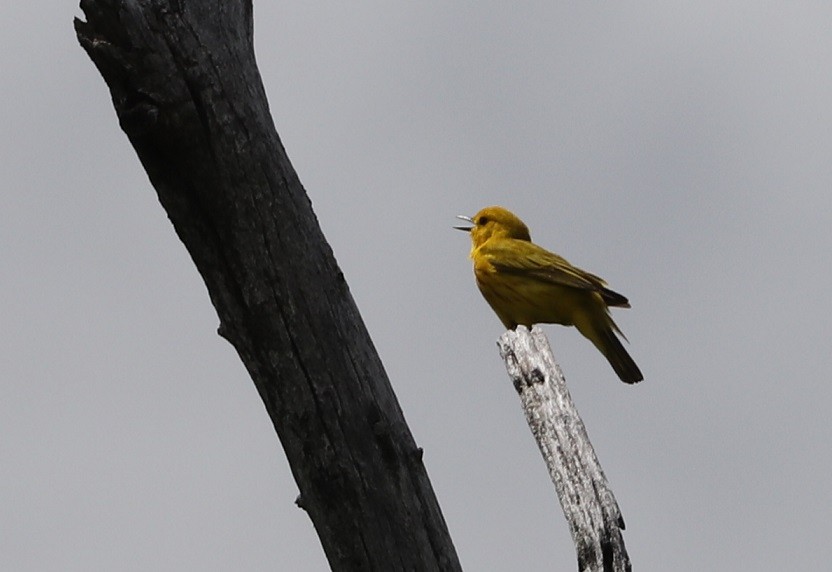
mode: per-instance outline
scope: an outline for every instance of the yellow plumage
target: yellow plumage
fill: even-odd
[[[470,232],[472,241],[471,255],[477,284],[483,296],[506,327],[513,330],[518,325],[529,327],[536,323],[552,323],[575,327],[602,352],[623,382],[630,383],[641,381],[644,377],[616,336],[616,332],[621,334],[608,312],[608,306],[631,307],[625,297],[609,289],[600,277],[575,267],[563,258],[532,243],[527,226],[511,212],[501,207],[488,207],[478,212],[473,218],[459,217],[472,223],[472,227],[455,227]]]

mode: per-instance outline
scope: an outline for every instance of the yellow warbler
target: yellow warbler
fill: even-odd
[[[623,335],[610,316],[608,306],[630,308],[627,298],[609,289],[601,278],[574,266],[560,256],[532,243],[528,228],[517,216],[502,207],[492,206],[480,210],[473,218],[460,215],[458,218],[468,221],[473,227],[454,227],[471,233],[472,245],[470,256],[473,260],[476,282],[482,294],[504,325],[511,330],[522,324],[529,328],[536,323],[553,323],[569,326],[573,325],[601,351],[622,381],[631,384],[643,380],[642,374],[615,334]]]

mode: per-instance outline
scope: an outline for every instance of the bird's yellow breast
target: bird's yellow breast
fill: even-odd
[[[507,328],[515,328],[518,324],[529,327],[536,323],[553,323],[565,325],[575,325],[575,313],[586,305],[588,292],[565,286],[560,286],[532,279],[521,274],[504,273],[497,270],[491,263],[488,256],[474,251],[472,255],[476,282],[483,296]]]

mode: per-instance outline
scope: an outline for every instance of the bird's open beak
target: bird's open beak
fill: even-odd
[[[469,223],[474,224],[473,218],[463,215],[457,215],[456,219],[457,218],[468,222]],[[469,232],[474,228],[470,226],[455,226],[452,228],[459,230]]]

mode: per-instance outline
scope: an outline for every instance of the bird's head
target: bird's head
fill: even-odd
[[[508,238],[527,241],[531,240],[528,228],[518,217],[503,207],[491,206],[482,209],[472,217],[460,215],[456,218],[470,222],[473,226],[457,226],[456,229],[470,232],[472,240],[473,247],[477,248],[491,238]]]

